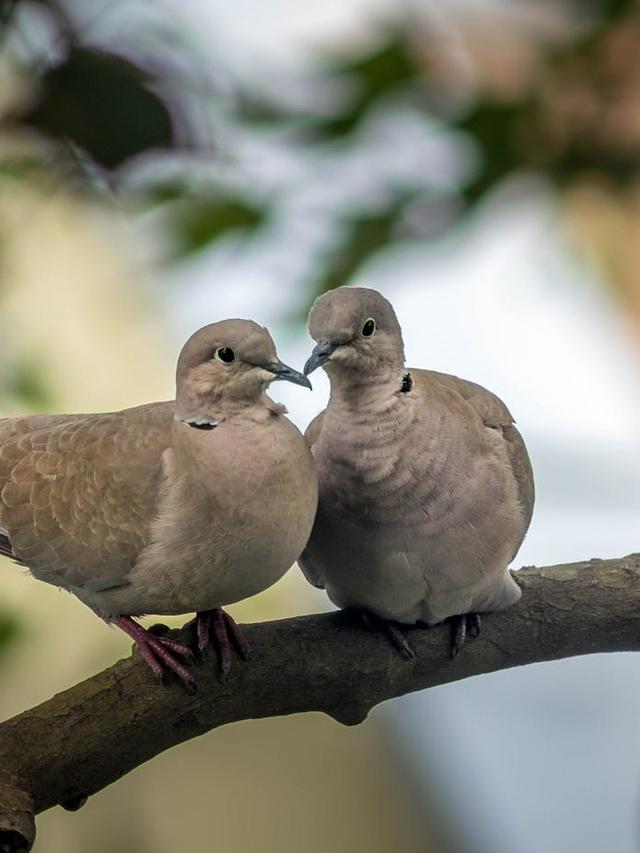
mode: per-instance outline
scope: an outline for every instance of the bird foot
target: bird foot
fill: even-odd
[[[196,689],[196,682],[188,668],[178,658],[182,658],[190,664],[195,659],[192,650],[186,645],[167,636],[158,635],[146,629],[128,616],[120,616],[114,623],[133,639],[141,655],[158,679],[162,682],[166,669],[174,672],[187,688],[194,693]]]
[[[380,631],[385,633],[393,646],[400,654],[404,658],[408,660],[412,660],[416,658],[415,652],[398,626],[395,622],[381,618],[369,611],[365,610],[360,611],[364,623],[366,627],[373,631]]]
[[[453,627],[452,638],[450,648],[450,652],[451,658],[455,658],[462,648],[466,641],[467,637],[475,638],[480,634],[481,622],[480,615],[476,613],[469,613],[456,616],[451,618],[451,623]]]
[[[226,681],[231,668],[231,645],[233,644],[243,659],[247,659],[249,654],[249,646],[243,632],[231,616],[221,608],[216,608],[211,610],[199,612],[196,618],[197,642],[200,655],[205,657],[213,644],[216,648],[219,656],[221,677],[222,681]]]

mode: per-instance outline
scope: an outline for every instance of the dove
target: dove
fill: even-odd
[[[317,482],[312,457],[299,430],[285,417],[286,410],[264,393],[273,380],[284,380],[312,388],[308,378],[279,361],[269,331],[250,320],[232,319],[205,326],[193,334],[182,348],[177,365],[175,401],[157,402],[107,414],[36,415],[0,419],[0,553],[27,567],[34,577],[71,592],[101,618],[127,632],[156,676],[172,671],[190,688],[196,687],[189,665],[194,656],[189,646],[146,629],[134,618],[146,614],[197,614],[194,625],[201,654],[212,645],[217,646],[223,677],[229,672],[231,641],[246,655],[245,639],[223,607],[254,595],[274,584],[294,563],[308,539],[317,505]]]
[[[328,406],[310,423],[305,436],[314,456],[319,482],[318,511],[310,539],[298,562],[309,582],[325,590],[337,607],[359,609],[376,628],[383,629],[406,658],[414,655],[399,626],[434,625],[450,619],[455,629],[450,652],[455,656],[468,636],[479,634],[480,613],[508,608],[520,598],[520,590],[507,568],[517,553],[530,523],[534,501],[534,480],[527,451],[508,409],[496,395],[477,384],[448,374],[405,366],[402,333],[392,305],[379,293],[367,288],[343,287],[318,297],[309,314],[309,331],[316,345],[303,370],[306,376],[322,365],[331,380]]]

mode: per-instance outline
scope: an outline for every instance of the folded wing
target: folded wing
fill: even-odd
[[[97,590],[125,584],[127,575],[147,541],[151,522],[155,516],[158,491],[162,474],[162,455],[170,443],[173,403],[161,403],[104,415],[35,416],[0,420],[0,553],[28,567],[35,576],[62,587]]]
[[[474,408],[486,426],[500,431],[503,437],[505,448],[518,491],[518,497],[525,521],[525,534],[531,522],[535,498],[533,471],[527,450],[521,435],[515,426],[514,420],[506,405],[494,394],[478,384],[455,376],[434,371],[423,370],[415,371],[411,370],[412,374],[423,374],[428,382],[436,382],[456,392]]]

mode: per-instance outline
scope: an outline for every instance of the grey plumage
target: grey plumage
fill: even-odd
[[[506,568],[516,555],[530,523],[534,500],[533,476],[525,445],[506,406],[493,394],[475,383],[442,373],[405,367],[401,331],[392,307],[378,292],[360,288],[341,288],[318,298],[310,314],[309,329],[317,344],[304,372],[322,364],[331,379],[329,406],[307,428],[306,439],[313,452],[319,479],[319,506],[311,538],[299,562],[309,581],[324,588],[337,606],[363,608],[381,618],[407,624],[435,624],[455,615],[502,609],[517,601],[521,592]]]

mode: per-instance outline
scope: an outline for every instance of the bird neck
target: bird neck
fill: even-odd
[[[403,377],[406,373],[406,369],[401,366],[386,366],[370,373],[342,370],[332,370],[330,377],[330,406],[337,409],[364,412],[372,414],[383,411],[387,411],[396,399],[403,386]]]
[[[188,389],[180,389],[177,396],[175,414],[176,420],[205,427],[208,425],[215,426],[224,421],[228,422],[239,419],[248,419],[254,421],[264,420],[274,415],[280,415],[286,411],[284,407],[276,403],[263,392],[254,398],[234,397],[227,395],[217,395],[213,392],[204,395]]]

